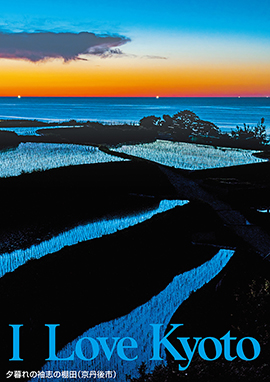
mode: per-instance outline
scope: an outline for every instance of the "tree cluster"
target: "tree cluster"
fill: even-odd
[[[171,140],[180,141],[192,142],[225,146],[248,148],[260,148],[268,143],[266,132],[266,127],[264,124],[264,118],[255,126],[251,126],[244,124],[244,128],[237,127],[229,133],[222,132],[218,126],[211,122],[202,120],[193,112],[189,110],[185,110],[172,115],[174,116],[163,115],[163,118],[154,116],[154,115],[142,118],[139,123],[141,127],[156,133],[157,137],[165,136]]]

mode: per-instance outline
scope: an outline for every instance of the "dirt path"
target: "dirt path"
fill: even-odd
[[[167,176],[172,185],[175,187],[180,197],[184,199],[195,200],[200,200],[210,205],[215,210],[226,226],[230,227],[235,233],[247,243],[259,254],[264,258],[270,260],[270,236],[260,228],[248,222],[244,216],[238,211],[233,209],[227,204],[221,201],[213,195],[209,193],[202,188],[195,182],[187,178],[166,166],[160,165],[159,167]]]
[[[191,200],[199,200],[206,203],[212,207],[223,221],[224,225],[232,229],[234,233],[248,244],[262,257],[270,261],[270,237],[267,233],[257,226],[249,223],[245,217],[238,211],[233,209],[227,204],[218,199],[215,195],[211,194],[205,190],[196,182],[182,175],[179,171],[164,165],[159,164],[153,161],[127,154],[119,153],[107,148],[102,148],[102,150],[109,154],[118,156],[126,159],[144,161],[152,164],[158,166],[161,170],[168,178],[170,182],[175,188],[179,196],[179,198]]]

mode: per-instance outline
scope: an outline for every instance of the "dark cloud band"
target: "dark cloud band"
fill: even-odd
[[[65,61],[80,59],[80,55],[97,55],[106,57],[109,56],[122,53],[118,47],[130,41],[130,39],[122,36],[112,35],[104,35],[102,36],[87,32],[75,33],[56,33],[50,32],[24,33],[8,33],[0,32],[0,58],[19,59],[23,59],[35,62],[42,61],[51,58],[61,58]]]

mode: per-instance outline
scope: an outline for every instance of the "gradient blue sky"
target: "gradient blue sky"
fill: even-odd
[[[190,0],[186,1],[176,0],[139,0],[133,1],[113,0],[101,0],[97,1],[85,0],[48,0],[44,1],[24,0],[10,0],[1,4],[1,24],[11,30],[18,28],[24,31],[43,27],[51,29],[65,28],[70,31],[89,29],[112,32],[117,29],[121,34],[123,29],[130,30],[139,28],[148,29],[157,29],[169,31],[182,31],[200,33],[202,32],[238,34],[247,36],[270,37],[270,7],[269,0],[252,1],[248,0]]]
[[[150,58],[153,70],[160,71],[159,77],[168,70],[176,71],[178,67],[182,74],[188,68],[194,68],[200,95],[205,71],[199,78],[198,65],[199,61],[204,70],[216,69],[216,81],[217,86],[224,70],[224,76],[229,76],[229,68],[233,72],[242,65],[244,70],[254,73],[254,70],[263,71],[263,75],[268,75],[267,68],[270,64],[270,0],[264,0],[253,1],[247,0],[184,0],[139,0],[133,1],[113,0],[48,0],[44,1],[24,0],[10,0],[1,4],[0,32],[35,32],[39,31],[60,32],[80,32],[85,31],[101,34],[119,35],[128,37],[131,41],[121,46],[121,50],[126,56],[118,60],[119,66],[138,68],[143,71],[143,61],[148,70]],[[242,87],[239,91],[244,91],[251,95],[265,95],[270,92],[269,83],[256,89],[256,82],[262,82],[261,78],[254,78],[250,92]],[[108,72],[108,64],[93,59],[92,64],[104,66]],[[178,95],[172,84],[167,94]],[[164,77],[162,89],[166,90]],[[110,59],[113,68],[116,64]],[[232,93],[237,92],[237,85]],[[243,77],[242,86],[246,82]],[[192,75],[187,71],[187,76]],[[119,82],[124,80],[119,77]]]

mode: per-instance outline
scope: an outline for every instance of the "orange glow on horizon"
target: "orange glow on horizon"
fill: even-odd
[[[245,65],[241,64],[235,65],[199,65],[181,66],[174,62],[165,61],[156,63],[149,62],[140,62],[128,58],[124,59],[94,59],[90,61],[80,61],[63,64],[59,59],[45,63],[34,64],[24,61],[0,60],[0,96],[39,96],[84,96],[103,97],[107,96],[124,97],[156,97],[157,93],[161,97],[224,96],[267,96],[270,88],[270,69],[268,65],[260,64]]]

